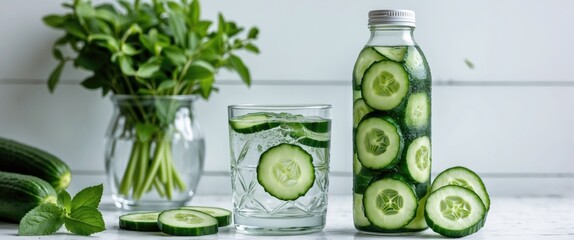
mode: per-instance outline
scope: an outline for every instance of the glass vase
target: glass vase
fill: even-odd
[[[105,149],[106,171],[111,188],[113,201],[118,208],[129,210],[159,210],[181,206],[191,199],[194,194],[202,173],[205,153],[204,139],[194,112],[193,103],[197,99],[193,96],[144,96],[116,95],[111,98],[114,105],[114,112],[107,131]]]

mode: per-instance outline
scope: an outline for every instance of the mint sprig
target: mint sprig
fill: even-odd
[[[33,209],[24,216],[21,221],[19,227],[18,235],[22,236],[41,235],[47,235],[52,234],[59,230],[64,224],[67,230],[75,234],[88,236],[94,233],[100,232],[105,230],[105,225],[102,214],[99,212],[98,208],[103,192],[103,184],[98,185],[86,188],[77,193],[72,199],[67,191],[62,191],[58,196],[58,204],[48,203],[44,203]]]

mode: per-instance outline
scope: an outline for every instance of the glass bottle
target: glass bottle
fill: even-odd
[[[354,225],[359,231],[374,234],[409,234],[419,232],[428,228],[424,218],[424,205],[430,189],[431,154],[431,78],[430,69],[424,55],[414,39],[415,21],[415,12],[408,10],[378,10],[369,12],[369,27],[372,35],[360,53],[353,69],[353,144],[354,154],[353,163]]]

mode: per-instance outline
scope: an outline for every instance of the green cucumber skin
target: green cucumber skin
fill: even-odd
[[[0,171],[17,173],[35,176],[44,180],[51,184],[55,190],[59,191],[65,189],[69,185],[71,176],[69,166],[57,157],[49,153],[42,150],[10,139],[0,138]]]
[[[120,229],[128,230],[132,231],[149,232],[159,232],[160,230],[157,222],[152,223],[150,222],[139,222],[125,221],[119,220],[119,225]]]
[[[49,202],[56,203],[57,199],[57,193],[53,187],[47,182],[39,178],[32,176],[14,173],[4,172],[0,172],[0,200],[0,218],[7,221],[18,223],[26,213],[42,203]]]
[[[425,230],[428,228],[417,229],[413,229],[403,228],[388,230],[390,229],[384,229],[377,227],[373,225],[365,226],[359,226],[355,225],[355,228],[360,231],[363,231],[369,233],[395,233],[405,233],[403,232],[413,233],[420,232]]]
[[[214,234],[218,233],[218,227],[217,225],[201,227],[202,228],[189,228],[187,229],[178,227],[174,227],[158,222],[159,229],[164,233],[175,236],[200,236]]]
[[[477,232],[478,231],[483,227],[486,221],[486,216],[481,220],[474,225],[468,228],[463,231],[452,231],[441,227],[437,225],[431,220],[428,217],[427,213],[425,211],[425,218],[428,225],[434,232],[438,233],[443,236],[448,237],[455,238],[459,238],[467,236]]]

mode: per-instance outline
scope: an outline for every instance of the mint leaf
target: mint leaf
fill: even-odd
[[[72,202],[70,194],[66,191],[64,190],[58,194],[58,205],[66,210],[66,214],[69,214],[72,208]]]
[[[100,202],[103,192],[103,185],[101,184],[99,185],[98,185],[86,188],[77,193],[72,200],[71,205],[71,210],[72,214],[76,209],[78,209],[81,207],[89,207],[97,209],[98,206]]]
[[[94,233],[100,232],[105,230],[105,224],[102,215],[97,208],[90,207],[86,206],[82,206],[72,211],[69,215],[65,216],[64,221],[66,229],[71,232],[75,234],[88,236]]]
[[[53,234],[61,228],[63,221],[64,209],[60,207],[50,203],[45,203],[38,206],[30,211],[21,219],[18,231],[18,235],[23,236],[46,235]]]

